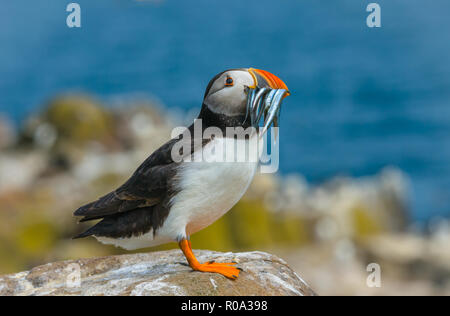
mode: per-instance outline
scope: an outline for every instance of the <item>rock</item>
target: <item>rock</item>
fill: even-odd
[[[33,144],[35,147],[47,150],[57,150],[65,152],[75,147],[79,151],[91,146],[100,147],[106,149],[113,149],[120,148],[115,122],[112,112],[105,108],[97,101],[87,96],[81,95],[62,95],[54,98],[47,104],[43,112],[39,115],[30,117],[23,126],[21,132],[21,144]]]
[[[77,143],[94,140],[101,141],[113,134],[113,123],[111,114],[98,103],[89,97],[77,95],[65,95],[53,99],[48,106],[45,115],[48,123],[55,128],[59,136],[66,141],[73,141]]]
[[[125,296],[188,295],[192,296],[207,295],[261,295],[265,296],[288,295],[311,296],[316,295],[303,280],[280,258],[263,252],[223,253],[201,250],[195,252],[200,262],[211,260],[222,262],[236,261],[243,270],[237,280],[230,280],[218,274],[197,272],[193,271],[186,265],[186,261],[179,250],[167,251],[96,258],[50,263],[27,271],[0,277],[0,296],[9,295],[25,296],[32,295],[78,295],[109,296],[116,295]]]

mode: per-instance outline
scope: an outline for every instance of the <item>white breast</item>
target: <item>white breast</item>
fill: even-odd
[[[240,199],[246,191],[254,176],[257,166],[257,153],[250,159],[228,162],[224,161],[229,148],[235,146],[236,142],[238,148],[244,140],[236,140],[229,138],[216,138],[204,147],[203,151],[195,152],[193,162],[184,162],[179,173],[178,194],[174,197],[169,215],[159,234],[169,236],[184,234],[190,235],[210,225],[232,208]],[[203,162],[195,162],[199,155],[203,155]],[[213,150],[213,148],[227,148],[222,152]]]
[[[234,162],[224,162],[225,156],[231,147],[248,146],[249,141],[239,140],[228,138],[216,138],[195,153],[192,162],[183,162],[177,172],[177,192],[172,201],[172,206],[169,214],[163,225],[154,237],[152,231],[142,236],[122,239],[96,238],[101,242],[118,246],[129,250],[153,246],[176,240],[181,237],[186,237],[210,225],[232,208],[241,198],[246,191],[254,176],[258,163],[258,150],[251,150],[245,159],[238,160]],[[215,148],[226,148],[223,152],[212,150]]]

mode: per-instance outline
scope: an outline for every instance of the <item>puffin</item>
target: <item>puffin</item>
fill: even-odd
[[[235,148],[236,141],[245,146],[254,139],[261,138],[261,133],[265,133],[271,123],[277,124],[280,108],[281,100],[290,94],[286,84],[279,78],[268,71],[252,68],[239,68],[222,71],[212,78],[207,86],[199,115],[193,124],[164,144],[147,158],[124,184],[115,190],[77,209],[73,215],[81,217],[80,222],[99,220],[95,224],[82,233],[74,237],[74,239],[92,236],[102,243],[130,250],[146,248],[172,242],[177,242],[189,265],[194,271],[218,273],[230,279],[237,279],[241,270],[234,261],[222,263],[211,261],[200,263],[194,255],[190,240],[190,236],[212,224],[232,208],[243,196],[253,179],[258,166],[258,159],[228,160],[218,159],[227,148]],[[226,133],[230,128],[255,129],[243,137],[230,136]],[[192,137],[197,122],[201,122],[201,136]],[[266,126],[259,126],[259,121],[264,114]],[[215,133],[205,133],[213,128]]]

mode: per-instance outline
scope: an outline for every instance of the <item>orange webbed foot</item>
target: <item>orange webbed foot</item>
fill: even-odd
[[[238,277],[240,272],[242,269],[235,267],[236,262],[223,263],[219,263],[214,261],[210,261],[202,264],[198,262],[194,255],[189,241],[184,239],[179,242],[179,245],[185,256],[190,266],[193,270],[203,272],[218,273],[230,279],[234,280]]]
[[[194,270],[204,272],[218,273],[223,275],[228,278],[234,280],[238,277],[241,270],[240,268],[234,267],[235,263],[223,263],[211,262],[207,262],[207,263],[195,265],[193,268]]]

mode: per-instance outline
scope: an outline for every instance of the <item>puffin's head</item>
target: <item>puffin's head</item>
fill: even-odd
[[[206,90],[203,102],[203,106],[208,108],[212,112],[230,117],[231,116],[241,116],[246,114],[249,92],[253,89],[269,88],[270,89],[288,89],[284,82],[276,76],[266,71],[252,68],[241,68],[239,69],[232,69],[224,71],[215,76],[209,83]],[[285,95],[289,95],[288,91]]]

